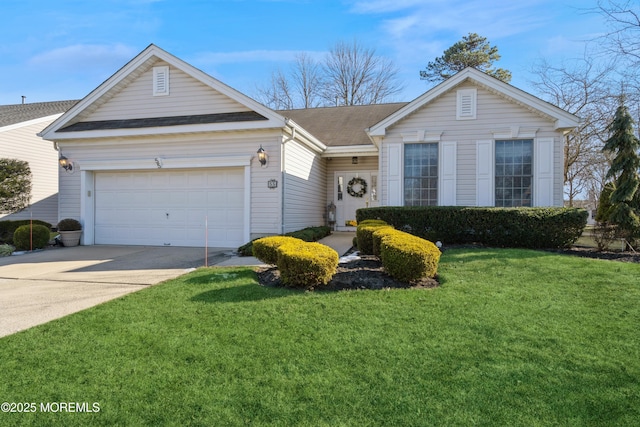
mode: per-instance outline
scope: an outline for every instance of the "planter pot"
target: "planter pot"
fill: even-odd
[[[59,231],[60,237],[61,243],[62,241],[63,246],[67,247],[78,246],[80,241],[80,237],[82,233],[82,230],[76,230],[72,231]]]

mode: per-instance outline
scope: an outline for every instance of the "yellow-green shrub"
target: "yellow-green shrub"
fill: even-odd
[[[386,233],[381,239],[380,248],[380,256],[385,271],[398,280],[406,282],[410,282],[425,277],[434,277],[437,273],[438,264],[440,257],[440,250],[431,242],[401,231],[396,231],[390,233]]]
[[[278,247],[286,243],[295,242],[304,242],[300,239],[287,236],[270,236],[255,240],[253,243],[253,255],[258,259],[264,263],[273,265],[277,264],[278,255],[277,252]]]
[[[372,235],[372,240],[373,252],[372,250],[373,255],[380,257],[380,247],[382,239],[386,236],[394,233],[398,231],[392,227],[382,227],[375,229]]]
[[[278,256],[277,261],[277,266],[280,272],[282,283],[287,286],[309,288],[319,285],[326,285],[331,279],[336,272],[339,260],[339,256],[337,252],[328,246],[315,242],[300,242],[288,242],[278,247],[277,252]]]
[[[373,239],[373,233],[380,228],[393,228],[384,221],[375,219],[373,220],[365,220],[360,223],[357,228],[356,233],[359,251],[364,254],[374,254]]]

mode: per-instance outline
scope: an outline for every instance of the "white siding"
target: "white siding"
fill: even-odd
[[[52,142],[44,140],[35,135],[54,120],[49,119],[45,121],[35,121],[27,123],[23,126],[11,126],[4,130],[0,129],[0,157],[28,161],[32,176],[32,198],[30,207],[18,213],[9,215],[0,213],[0,219],[10,220],[27,219],[31,218],[45,221],[55,226],[58,221],[58,156]]]
[[[383,203],[390,204],[388,184],[389,176],[388,148],[403,143],[402,134],[409,134],[422,131],[431,132],[442,132],[441,143],[456,142],[457,147],[456,194],[456,203],[460,206],[474,206],[477,202],[476,182],[477,178],[476,160],[477,142],[484,140],[494,140],[494,133],[508,130],[517,134],[519,130],[528,131],[536,129],[535,138],[554,138],[553,151],[555,155],[553,167],[553,204],[562,207],[562,148],[563,140],[561,132],[555,131],[553,121],[522,106],[511,102],[483,88],[469,83],[465,83],[441,96],[388,129],[380,151],[382,171],[388,178],[383,180]],[[456,120],[457,89],[477,89],[477,103],[476,120]]]
[[[285,207],[284,220],[284,232],[295,231],[310,226],[324,225],[325,221],[323,216],[325,209],[323,194],[326,194],[326,184],[327,180],[326,163],[324,159],[304,145],[296,141],[285,142],[284,180],[284,188],[285,194],[284,199]]]
[[[95,111],[83,119],[85,121],[164,117],[250,111],[247,107],[229,98],[178,69],[169,66],[170,92],[165,96],[153,96],[154,85],[153,78],[153,68],[149,69]],[[153,66],[168,66],[163,62],[158,62]]]

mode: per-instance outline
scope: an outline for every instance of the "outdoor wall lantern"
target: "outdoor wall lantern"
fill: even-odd
[[[59,161],[59,165],[68,172],[73,172],[73,162],[68,159],[64,155],[60,154]]]
[[[264,167],[266,166],[268,157],[266,152],[262,146],[261,144],[260,147],[257,151],[258,159],[258,160],[263,168]]]

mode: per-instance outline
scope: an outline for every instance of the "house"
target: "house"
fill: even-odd
[[[0,214],[0,220],[39,219],[54,225],[58,222],[58,171],[57,162],[58,154],[51,142],[43,141],[37,134],[78,101],[67,101],[45,102],[5,105],[0,105],[0,158],[7,158],[28,161],[32,175],[32,194],[31,203],[29,207],[17,213],[11,214]]]
[[[235,247],[256,237],[291,231],[333,220],[338,230],[344,230],[359,207],[386,205],[542,206],[562,206],[563,135],[578,125],[579,118],[520,90],[471,68],[462,71],[409,103],[278,111],[270,109],[152,44],[39,134],[54,143],[72,166],[60,174],[60,216],[78,218],[84,223],[83,244],[169,245]],[[331,203],[336,212],[326,210]]]

